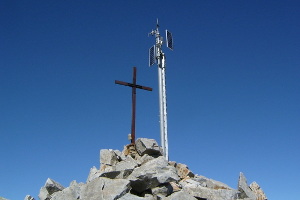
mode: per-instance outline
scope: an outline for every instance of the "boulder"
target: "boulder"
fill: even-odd
[[[154,139],[141,138],[137,139],[137,140],[135,144],[136,150],[140,156],[143,156],[145,154],[156,156],[161,156],[162,154],[162,153],[161,149],[157,143]]]
[[[100,177],[104,177],[112,179],[125,179],[132,173],[133,169],[127,169],[119,171],[114,171],[101,173]]]
[[[211,179],[207,178],[203,176],[198,176],[198,175],[191,179],[197,181],[201,186],[206,187],[213,189],[227,189],[232,190],[232,188],[225,184],[221,182]]]
[[[94,178],[101,177],[106,177],[112,179],[120,178],[123,179],[127,178],[131,173],[136,166],[138,166],[138,164],[136,160],[135,160],[130,156],[125,156],[120,162],[116,162],[116,164],[112,166],[104,164],[102,164],[102,168],[99,170],[98,171],[95,167],[90,170],[90,174],[88,178],[89,181],[93,180]]]
[[[52,196],[51,200],[71,200],[80,199],[81,191],[81,187],[85,184],[81,183],[77,183],[76,181],[72,181],[69,187],[66,188],[61,191],[57,192],[55,192]]]
[[[170,183],[165,183],[167,184],[163,184],[151,189],[151,193],[156,197],[161,198],[163,198],[173,193],[173,189]]]
[[[188,185],[183,188],[183,192],[184,191],[197,198],[209,200],[229,200],[236,199],[238,191],[234,190],[219,189],[217,190],[205,187],[200,186],[199,184],[198,186],[192,185]]]
[[[40,200],[49,200],[51,199],[51,195],[56,192],[63,190],[65,188],[62,185],[49,178],[46,181],[45,185],[40,190],[40,192],[38,196],[39,196]]]
[[[168,183],[173,181],[177,181],[180,179],[178,176],[174,167],[168,165],[168,161],[162,156],[158,157],[158,158],[151,160],[137,168],[130,174],[128,178],[131,182],[131,186],[133,190],[139,193],[140,193],[146,190],[156,187],[161,184]]]
[[[138,165],[142,165],[151,160],[155,159],[155,158],[147,154],[145,154],[142,156],[137,158],[137,161]]]
[[[117,163],[115,166],[115,170],[118,171],[120,171],[128,169],[133,169],[138,166],[138,165],[137,161],[132,158],[131,156],[128,156],[124,158],[126,159],[122,161]]]
[[[129,180],[121,179],[112,179],[101,177],[99,177],[86,184],[81,187],[81,194],[80,199],[83,200],[114,200],[119,198],[125,195],[131,189]]]
[[[151,195],[143,197],[137,196],[130,193],[128,193],[126,194],[117,200],[157,200],[156,198]]]
[[[180,192],[176,192],[165,198],[165,200],[197,200],[197,199],[188,193],[184,191],[178,191]]]
[[[238,196],[241,200],[242,199],[248,198],[252,200],[257,200],[257,196],[256,195],[251,189],[248,185],[247,182],[246,178],[242,172],[240,172],[238,184],[238,191],[240,192]]]
[[[100,165],[109,165],[111,166],[116,165],[117,161],[118,163],[120,158],[114,150],[110,149],[103,149],[101,150],[100,151]]]
[[[96,178],[100,177],[101,174],[100,170],[98,170],[94,165],[90,170],[88,177],[86,182],[89,182]]]
[[[191,178],[195,176],[193,172],[189,170],[188,166],[184,164],[178,163],[176,163],[175,166],[177,173],[181,179],[183,179],[187,177],[191,177]]]
[[[28,195],[26,195],[24,199],[25,200],[35,200],[32,196]],[[1,198],[0,197],[0,199],[1,199]]]
[[[267,198],[264,192],[256,182],[254,182],[250,184],[250,189],[256,194],[257,198],[257,200],[267,200]]]

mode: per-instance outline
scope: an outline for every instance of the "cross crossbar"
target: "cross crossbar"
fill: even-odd
[[[115,80],[115,84],[118,84],[131,87],[135,87],[140,89],[149,90],[147,91],[152,91],[152,88],[144,86],[138,85],[132,84],[134,83],[129,83],[121,81]]]
[[[150,91],[152,91],[152,88],[144,86],[138,85],[136,83],[136,67],[133,67],[133,82],[131,83],[115,80],[115,84],[118,84],[126,86],[132,87],[132,115],[131,132],[131,143],[134,144],[135,144],[135,128],[136,104],[136,88],[145,90]]]

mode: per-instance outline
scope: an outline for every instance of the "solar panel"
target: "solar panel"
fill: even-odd
[[[166,39],[167,47],[171,49],[172,51],[173,49],[173,42],[172,33],[167,30],[166,31]]]
[[[155,50],[155,45],[153,46],[149,49],[149,66],[151,66],[156,63]]]

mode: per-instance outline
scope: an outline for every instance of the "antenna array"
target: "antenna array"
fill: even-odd
[[[166,70],[166,60],[165,55],[162,50],[163,40],[163,39],[160,35],[159,31],[159,27],[158,20],[157,21],[156,29],[151,31],[149,35],[155,36],[156,40],[156,41],[155,45],[150,48],[149,51],[149,66],[156,64],[158,65],[158,74],[159,92],[159,96],[160,118],[160,125],[161,139],[161,143],[163,151],[163,153],[166,159],[170,158],[169,157],[168,152],[168,143],[167,122],[167,110],[166,99],[167,101],[166,94],[166,82],[165,78]],[[167,29],[166,32],[166,41],[167,47],[173,50],[173,40],[171,32],[170,33]]]

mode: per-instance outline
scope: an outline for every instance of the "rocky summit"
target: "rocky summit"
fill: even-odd
[[[123,151],[108,149],[104,149],[100,150],[100,168],[92,167],[88,176],[86,183],[79,183],[72,181],[69,187],[65,187],[50,178],[47,179],[45,185],[40,189],[39,200],[135,200],[229,200],[267,200],[266,196],[258,184],[255,181],[248,186],[246,178],[241,172],[238,181],[238,188],[234,189],[225,184],[194,173],[190,170],[187,165],[166,160],[162,155],[162,151],[155,140],[144,138],[139,138],[134,145],[132,144],[125,146]],[[30,195],[26,195],[25,200],[35,200]]]

